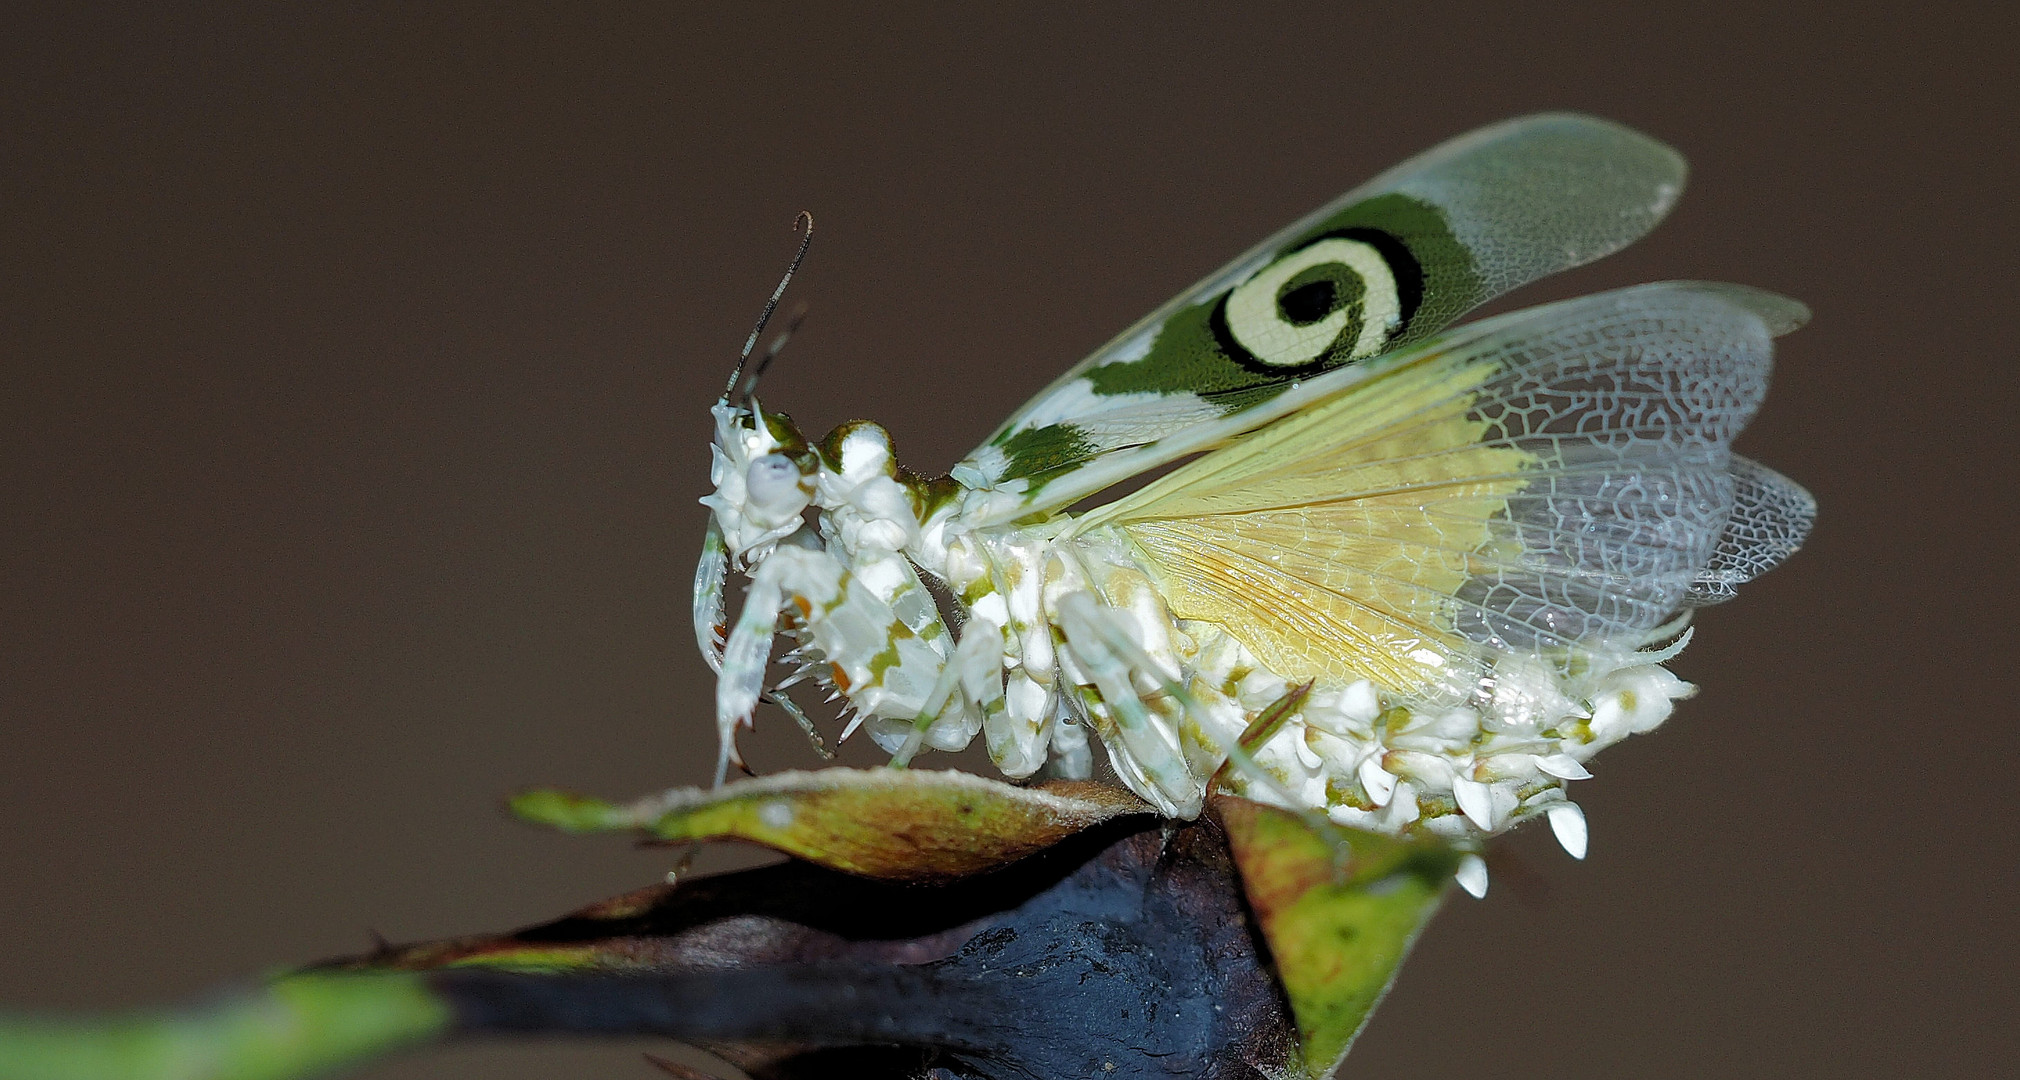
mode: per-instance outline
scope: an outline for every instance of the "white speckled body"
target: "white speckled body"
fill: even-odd
[[[1686,643],[1689,609],[1723,600],[1801,545],[1815,508],[1800,486],[1729,451],[1766,394],[1773,339],[1807,318],[1801,304],[1744,287],[1679,281],[1635,287],[1450,326],[1465,310],[1524,283],[1614,251],[1655,226],[1681,190],[1682,159],[1647,137],[1590,117],[1551,115],[1514,120],[1451,141],[1342,196],[1202,281],[1075,366],[939,481],[900,470],[880,426],[849,423],[815,444],[749,397],[717,404],[711,526],[696,581],[696,633],[721,674],[716,708],[726,769],[738,727],[767,699],[806,721],[785,691],[807,680],[832,688],[868,735],[903,765],[923,749],[960,749],[979,734],[1006,776],[1088,775],[1097,740],[1118,779],[1170,817],[1192,817],[1215,787],[1366,829],[1473,841],[1540,814],[1574,855],[1585,851],[1584,815],[1566,794],[1598,749],[1660,724],[1692,689],[1661,665]],[[1068,508],[1138,474],[1171,467],[1148,486],[1077,515]],[[724,626],[724,578],[745,569],[752,582],[734,627]],[[790,636],[794,674],[767,682],[774,636]],[[1469,862],[1460,882],[1484,888],[1484,871]]]

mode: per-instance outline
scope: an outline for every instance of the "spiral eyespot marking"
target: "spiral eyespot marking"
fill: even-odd
[[[1224,310],[1227,329],[1236,342],[1261,363],[1277,367],[1301,366],[1334,353],[1345,359],[1357,359],[1376,354],[1402,319],[1401,302],[1394,272],[1377,248],[1363,241],[1336,236],[1322,239],[1265,267],[1229,293]],[[1341,340],[1350,329],[1356,331],[1351,342]]]

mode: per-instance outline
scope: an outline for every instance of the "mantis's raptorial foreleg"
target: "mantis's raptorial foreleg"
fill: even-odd
[[[727,619],[724,596],[729,559],[725,538],[717,520],[711,514],[705,534],[694,580],[692,607],[693,625],[699,650],[713,671],[720,675]]]
[[[951,638],[929,595],[908,562],[895,552],[858,558],[850,566],[816,544],[783,543],[754,571],[746,602],[726,645],[717,697],[721,777],[735,757],[735,726],[749,724],[750,713],[765,692],[764,675],[782,615],[800,643],[797,652],[804,670],[815,665],[859,715],[842,736],[868,721],[872,738],[887,749],[901,752],[916,731],[911,753],[922,743],[944,748],[964,746],[979,728],[983,708],[1001,699],[1000,677],[992,689],[978,662],[990,638],[986,625],[970,628],[978,644],[952,666]],[[1001,634],[996,632],[997,645],[986,652],[992,666],[999,663]]]
[[[719,525],[711,515],[696,572],[693,593],[693,624],[700,652],[713,671],[720,675],[723,667],[727,615],[723,600],[729,560],[727,546]],[[760,699],[776,705],[794,719],[818,754],[826,760],[835,756],[807,714],[783,691],[783,685],[762,691]],[[741,767],[732,743],[728,748],[728,754],[718,762],[718,784],[733,760]]]

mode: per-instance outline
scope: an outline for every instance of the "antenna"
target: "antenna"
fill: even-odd
[[[734,392],[742,376],[743,371],[759,337],[779,303],[783,294],[806,254],[810,244],[813,225],[812,213],[803,210],[794,220],[794,229],[803,231],[800,244],[788,268],[776,287],[747,339],[720,400],[726,403]],[[772,355],[783,345],[782,341],[774,345]]]
[[[758,383],[806,318],[808,307],[801,301],[789,315],[786,326],[774,339],[748,378],[742,397],[743,402],[748,402],[753,396]]]

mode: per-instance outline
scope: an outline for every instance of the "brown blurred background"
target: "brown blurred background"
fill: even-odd
[[[791,247],[793,214],[811,208],[820,230],[796,292],[813,314],[765,390],[812,431],[858,415],[884,420],[912,466],[942,470],[1061,368],[1236,251],[1373,172],[1458,131],[1527,110],[1581,108],[1643,128],[1689,156],[1693,183],[1670,223],[1624,254],[1516,294],[1521,304],[1664,277],[1730,279],[1781,290],[1814,306],[1814,325],[1783,341],[1776,391],[1742,448],[1811,486],[1824,509],[1808,551],[1705,618],[1679,669],[1705,688],[1662,732],[1607,753],[1579,794],[1593,816],[1593,857],[1576,865],[1530,834],[1484,904],[1457,898],[1437,920],[1353,1058],[1350,1076],[1672,1077],[2008,1075],[2015,1052],[2014,577],[2014,19],[1927,5],[1441,5],[1050,8],[990,17],[921,6],[684,15],[666,5],[343,7],[77,9],[0,19],[0,1005],[95,1008],[175,1001],[261,970],[399,940],[515,926],[658,878],[667,855],[516,826],[498,811],[504,793],[541,783],[624,797],[707,777],[711,683],[687,630],[688,586],[706,486],[706,408]],[[636,1044],[469,1048],[368,1069],[372,1078],[648,1077]],[[769,769],[814,763],[774,716],[751,755]]]

